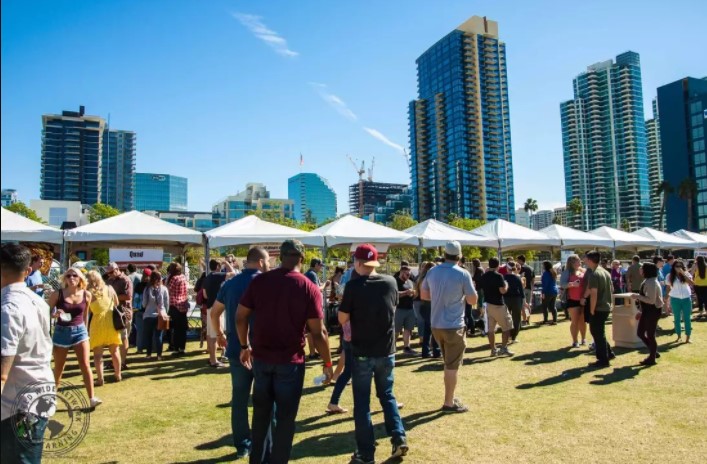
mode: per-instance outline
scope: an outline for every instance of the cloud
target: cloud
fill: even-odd
[[[240,13],[232,13],[232,16],[248,29],[251,33],[264,42],[279,54],[290,58],[297,57],[299,53],[290,49],[285,38],[284,38],[276,32],[268,28],[262,21],[262,17],[255,15]]]
[[[375,129],[367,127],[363,127],[364,131],[365,131],[374,138],[391,147],[403,154],[405,154],[404,148],[400,145],[392,141],[379,131]]]
[[[340,97],[330,92],[325,84],[313,82],[309,83],[317,92],[321,98],[339,113],[339,114],[352,121],[357,121],[358,117]]]

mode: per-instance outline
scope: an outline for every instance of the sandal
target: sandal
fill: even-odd
[[[348,413],[348,410],[337,405],[333,405],[336,407],[332,407],[332,405],[329,405],[326,410],[326,413],[332,415],[339,414]]]

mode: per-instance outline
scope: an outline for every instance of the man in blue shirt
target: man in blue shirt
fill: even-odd
[[[664,265],[662,269],[662,276],[664,281],[667,277],[671,272],[673,264],[674,264],[675,258],[672,254],[669,254],[666,258],[665,264]]]
[[[44,285],[41,271],[40,270],[43,265],[43,258],[38,255],[33,255],[31,262],[31,273],[27,276],[26,281],[27,286],[39,296],[43,296],[44,292]]]
[[[236,329],[236,314],[239,302],[252,280],[258,275],[269,270],[269,253],[261,247],[252,247],[247,254],[245,269],[241,273],[224,283],[219,290],[210,312],[212,326],[216,328],[218,346],[226,349],[226,356],[229,360],[232,381],[231,420],[233,440],[237,451],[236,459],[245,458],[250,454],[252,440],[250,426],[248,420],[248,405],[254,377],[253,372],[242,365],[239,358],[241,349]],[[221,322],[221,314],[225,311],[226,327],[224,332]]]

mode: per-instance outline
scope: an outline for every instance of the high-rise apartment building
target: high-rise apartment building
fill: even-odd
[[[536,230],[540,230],[553,224],[553,210],[541,210],[534,213],[531,217],[531,223],[532,229]]]
[[[566,203],[577,197],[582,203],[582,217],[578,225],[586,230],[606,225],[619,228],[627,221],[631,230],[652,225],[652,218],[648,177],[647,143],[643,105],[640,58],[637,53],[629,51],[617,56],[615,62],[609,60],[589,66],[586,71],[573,80],[574,98],[561,104]]]
[[[311,221],[317,224],[337,216],[337,204],[336,193],[327,180],[314,173],[300,173],[288,179],[288,198],[294,202],[294,220],[302,222]]]
[[[2,207],[6,207],[18,202],[19,201],[17,191],[14,189],[2,189],[1,196],[1,201]]]
[[[451,214],[466,218],[489,220],[499,218],[514,221],[514,191],[505,43],[499,39],[497,22],[474,16],[441,39],[417,59],[418,98],[409,103],[409,119],[411,188],[413,193],[413,214],[419,221],[431,218],[444,220]]]
[[[102,177],[101,169],[103,137],[105,122],[102,117],[85,115],[85,110],[82,105],[78,112],[64,110],[61,115],[46,114],[42,116],[41,172],[40,189],[40,198],[46,200],[79,201],[83,204],[93,204],[101,201]]]
[[[665,227],[665,217],[661,222],[661,205],[662,195],[658,193],[657,187],[663,182],[663,170],[660,137],[660,124],[659,113],[657,103],[657,97],[652,100],[653,118],[646,121],[647,144],[648,166],[648,174],[652,216],[652,227],[658,229],[662,223],[663,230]]]
[[[530,214],[523,208],[519,208],[515,210],[515,223],[522,226],[529,228],[531,227],[530,218]]]
[[[413,195],[410,189],[406,187],[402,192],[389,194],[387,195],[384,203],[379,203],[375,210],[369,217],[371,221],[383,224],[387,224],[392,220],[394,213],[404,213],[411,214],[412,200]]]
[[[129,211],[135,208],[135,178],[136,156],[136,133],[131,131],[107,129],[103,133],[101,199],[102,203],[110,205],[121,211]]]
[[[660,128],[661,150],[664,180],[672,186],[676,193],[668,196],[666,206],[667,230],[672,231],[680,229],[696,230],[703,233],[707,231],[707,168],[705,144],[705,134],[707,130],[707,77],[700,79],[688,77],[658,88],[658,104],[660,116]]]
[[[294,201],[289,199],[280,199],[270,198],[270,193],[264,184],[260,183],[248,183],[245,190],[236,194],[227,197],[214,204],[212,208],[214,223],[218,226],[226,224],[242,218],[249,214],[258,213],[264,220],[273,219],[294,219]]]
[[[139,211],[187,211],[188,186],[188,182],[187,178],[167,174],[147,173],[135,173],[135,209]]]
[[[365,180],[349,186],[349,210],[351,214],[364,218],[368,218],[375,213],[378,206],[384,204],[389,195],[402,194],[408,186],[403,184],[397,184],[367,181]]]

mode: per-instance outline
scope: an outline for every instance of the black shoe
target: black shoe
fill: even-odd
[[[610,353],[609,354],[608,359],[611,360],[615,359],[616,357],[616,355],[612,352]]]
[[[641,365],[646,366],[651,366],[656,365],[656,363],[655,359],[647,358],[642,361],[638,363]]]
[[[610,363],[608,362],[597,361],[593,363],[589,363],[588,367],[593,368],[598,368],[596,369],[602,368],[606,368],[610,367]]]
[[[418,352],[417,352],[410,347],[409,346],[403,348],[403,352],[405,355],[412,356],[417,356],[418,354]]]
[[[432,356],[433,358],[437,359],[441,357],[441,352],[434,352]]]
[[[250,451],[249,449],[245,448],[237,450],[235,459],[237,460],[240,459],[244,459],[249,457]]]
[[[402,457],[406,455],[409,449],[405,438],[401,438],[398,443],[393,443],[391,457]]]
[[[421,356],[424,359],[432,358],[432,355],[429,353],[423,352]]]
[[[660,353],[656,352],[655,358],[657,359],[661,357]]]
[[[375,464],[375,460],[373,459],[368,459],[364,458],[357,453],[354,453],[351,459],[349,464]]]

